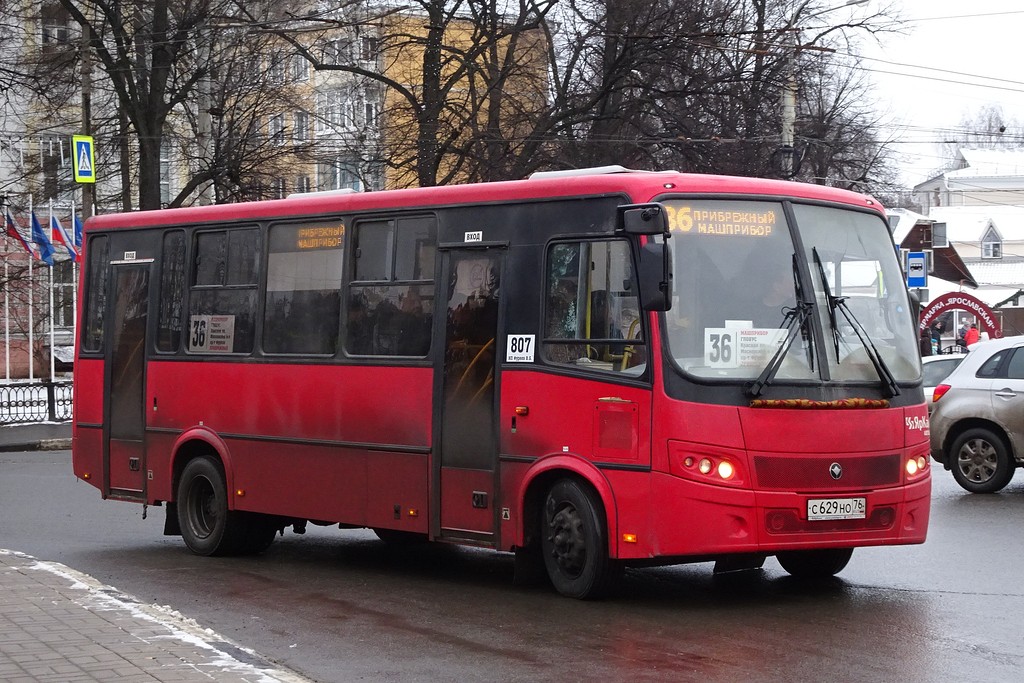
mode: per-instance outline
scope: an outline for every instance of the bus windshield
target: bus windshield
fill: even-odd
[[[670,218],[675,265],[672,308],[666,314],[666,337],[673,359],[683,371],[699,378],[752,381],[770,374],[773,381],[849,381],[887,384],[916,380],[919,375],[915,328],[891,238],[882,218],[873,214],[828,206],[793,204],[791,226],[782,202],[747,200],[675,200],[665,202]]]

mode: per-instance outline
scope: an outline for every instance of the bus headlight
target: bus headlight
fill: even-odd
[[[718,465],[718,475],[723,479],[727,480],[732,478],[735,473],[734,467],[729,461],[723,460]]]
[[[929,462],[928,457],[921,455],[909,457],[905,464],[905,471],[909,477],[915,477],[920,475],[928,468]]]
[[[698,466],[698,470],[703,474],[708,474],[713,470],[713,465],[712,461],[708,458],[704,458],[700,460]]]

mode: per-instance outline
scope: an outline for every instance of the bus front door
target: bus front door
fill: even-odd
[[[446,283],[446,314],[439,325],[443,325],[443,354],[435,392],[439,409],[435,418],[435,450],[433,500],[432,534],[436,537],[474,539],[485,543],[493,541],[497,522],[495,500],[498,449],[496,416],[496,381],[501,282],[504,250],[495,248],[444,250],[442,283]]]
[[[115,302],[110,320],[110,342],[106,367],[107,396],[104,421],[108,430],[104,468],[106,473],[104,493],[113,497],[144,500],[145,480],[144,434],[145,430],[144,383],[147,318],[149,299],[149,263],[114,264],[112,300]]]

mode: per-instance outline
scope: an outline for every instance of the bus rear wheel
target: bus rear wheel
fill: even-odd
[[[179,484],[177,506],[180,530],[185,544],[193,553],[206,556],[235,554],[244,551],[248,537],[252,545],[262,544],[264,549],[269,544],[265,534],[256,534],[259,539],[249,535],[249,530],[243,515],[228,509],[226,485],[224,476],[218,464],[208,457],[200,457],[189,462],[183,470]]]
[[[784,570],[791,575],[798,578],[813,579],[828,578],[837,574],[845,568],[852,556],[853,548],[838,548],[780,552],[776,556],[778,561]]]
[[[558,592],[568,597],[584,599],[599,597],[607,592],[615,580],[617,565],[608,556],[607,532],[601,505],[592,491],[573,479],[562,479],[553,484],[546,495],[541,523],[541,536],[542,552],[547,572],[553,585]]]

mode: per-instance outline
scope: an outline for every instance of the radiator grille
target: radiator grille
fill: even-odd
[[[874,488],[898,485],[901,481],[900,460],[899,453],[859,457],[843,456],[754,456],[755,474],[759,488],[771,490],[808,491],[821,491]],[[830,470],[835,462],[842,468],[842,476],[836,480]]]

